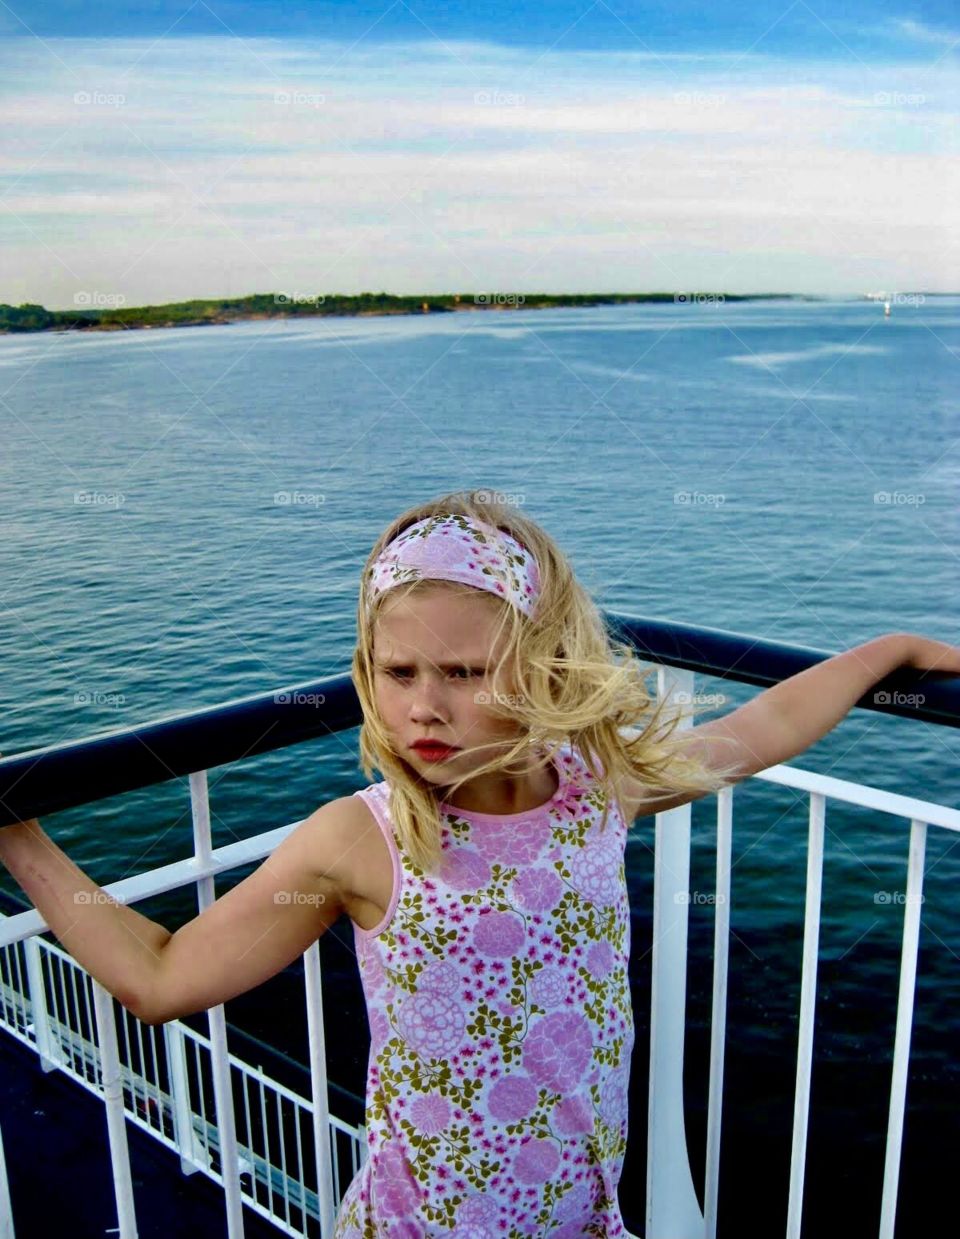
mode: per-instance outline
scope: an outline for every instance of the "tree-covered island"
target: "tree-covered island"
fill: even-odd
[[[505,311],[643,303],[673,303],[678,305],[719,304],[726,302],[776,300],[815,301],[819,298],[795,294],[731,294],[700,292],[606,293],[601,294],[487,293],[431,294],[397,296],[383,292],[350,295],[289,293],[256,294],[238,298],[196,300],[155,306],[126,307],[121,296],[79,293],[77,309],[49,310],[38,304],[9,305],[0,302],[0,332],[104,330],[194,326],[270,318],[437,313],[476,311]],[[109,304],[96,304],[98,299]]]

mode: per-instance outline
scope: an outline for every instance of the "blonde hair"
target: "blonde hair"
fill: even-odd
[[[389,783],[391,814],[399,841],[410,860],[424,873],[434,873],[440,861],[441,822],[440,803],[477,774],[508,772],[546,767],[562,744],[572,743],[606,794],[601,829],[605,829],[616,782],[630,776],[650,785],[653,802],[679,792],[702,794],[725,787],[736,770],[711,767],[687,752],[684,733],[672,734],[685,714],[666,715],[667,704],[649,693],[645,681],[656,669],[642,666],[632,646],[611,640],[600,610],[575,576],[570,563],[552,538],[535,522],[507,504],[492,500],[488,490],[454,492],[418,505],[398,516],[379,536],[364,566],[357,614],[358,637],[352,660],[352,676],[364,714],[360,735],[360,764],[368,780],[378,768]],[[514,746],[440,791],[415,774],[394,749],[376,706],[373,645],[377,617],[385,601],[437,586],[467,596],[486,599],[499,615],[493,649],[506,631],[507,639],[492,675],[491,714],[517,723],[519,735]],[[532,620],[504,599],[469,586],[429,579],[396,586],[371,600],[367,587],[371,565],[384,548],[413,522],[438,514],[461,515],[508,532],[536,556],[542,586],[535,616]],[[497,691],[505,670],[514,690],[510,695]],[[531,743],[544,755],[531,754]]]

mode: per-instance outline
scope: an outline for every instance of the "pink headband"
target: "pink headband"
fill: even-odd
[[[438,579],[459,582],[505,597],[528,617],[532,617],[540,592],[539,570],[534,556],[509,534],[490,525],[458,515],[439,515],[423,519],[405,529],[384,548],[369,570],[367,584],[369,601],[395,586],[419,579]]]

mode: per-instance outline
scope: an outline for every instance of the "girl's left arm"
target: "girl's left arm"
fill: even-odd
[[[805,751],[838,724],[871,687],[901,667],[960,675],[960,648],[911,633],[891,633],[869,641],[826,660],[771,687],[730,715],[693,730],[700,734],[725,722],[724,732],[745,740],[744,756],[749,760],[751,748],[756,747],[754,760],[762,763],[749,773],[783,762]]]
[[[891,633],[874,639],[825,660],[773,686],[729,714],[694,727],[686,733],[692,754],[712,768],[736,770],[729,780],[732,784],[802,753],[838,724],[871,687],[901,667],[960,675],[960,647],[908,633]],[[697,795],[656,790],[630,779],[620,799],[634,816],[661,812],[696,799]]]

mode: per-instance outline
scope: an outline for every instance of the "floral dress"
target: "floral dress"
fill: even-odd
[[[367,1157],[344,1195],[334,1229],[335,1239],[425,1239],[436,1236],[470,1239],[627,1237],[617,1199],[627,1135],[628,1084],[634,1032],[628,977],[630,922],[624,866],[626,823],[617,805],[600,831],[604,796],[577,751],[566,744],[555,757],[560,783],[550,802],[519,815],[490,815],[442,806],[442,863],[437,876],[427,876],[399,850],[390,819],[388,785],[381,781],[359,791],[381,826],[393,859],[394,892],[384,920],[371,930],[353,927],[371,1034],[366,1094]]]

